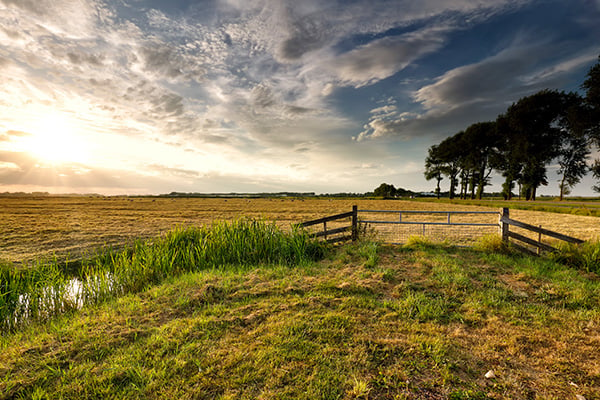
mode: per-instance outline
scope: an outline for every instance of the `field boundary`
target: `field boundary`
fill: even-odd
[[[333,215],[313,220],[300,223],[298,226],[303,228],[323,224],[323,229],[319,231],[311,233],[311,237],[322,237],[329,243],[336,243],[346,241],[356,241],[358,238],[358,219],[357,212],[358,214],[357,206],[353,205],[352,211]],[[351,225],[330,229],[329,230],[326,223],[351,218]],[[350,235],[341,236],[337,236],[338,234],[350,232]],[[335,236],[332,239],[331,236]]]
[[[558,250],[554,247],[542,242],[542,234],[569,243],[580,244],[585,242],[583,240],[576,238],[553,231],[515,220],[510,218],[509,208],[503,208],[500,217],[499,222],[503,241],[510,244],[516,248],[522,251],[533,254],[540,255],[542,251],[553,252]],[[511,225],[521,228],[537,234],[539,239],[535,240],[510,230]],[[533,251],[519,243],[510,242],[510,238],[534,247],[536,251]]]
[[[518,250],[539,256],[542,252],[554,252],[558,250],[550,244],[542,242],[542,236],[546,236],[566,242],[578,244],[585,243],[583,240],[516,220],[510,218],[509,209],[503,207],[501,211],[470,211],[382,210],[360,209],[354,204],[352,211],[303,222],[297,225],[302,228],[321,225],[321,229],[310,233],[311,237],[322,238],[329,243],[335,243],[358,240],[361,229],[359,225],[375,227],[401,225],[420,227],[416,234],[426,236],[426,227],[446,227],[450,229],[457,229],[462,227],[487,228],[497,228],[504,242],[509,243]],[[483,215],[494,215],[498,216],[497,222],[475,222],[455,221],[460,216],[481,216]],[[364,218],[359,219],[359,213],[363,215],[376,214],[394,214],[398,216],[393,220],[376,219],[376,217]],[[538,235],[537,240],[510,229],[511,225]],[[437,220],[415,220],[408,217],[430,215],[436,216]],[[351,219],[350,225],[339,226],[339,221]],[[467,234],[470,239],[476,239],[477,232]],[[327,223],[338,223],[333,228]],[[389,242],[393,244],[403,244],[399,242]]]

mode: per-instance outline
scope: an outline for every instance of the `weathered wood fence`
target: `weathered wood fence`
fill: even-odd
[[[355,204],[350,212],[338,214],[300,223],[298,227],[310,227],[322,225],[319,230],[312,232],[311,236],[323,239],[330,243],[336,243],[346,241],[356,241],[359,236],[359,224],[358,213],[372,214],[373,213],[380,214],[385,213],[398,215],[394,220],[380,220],[366,219],[359,222],[365,226],[382,225],[421,225],[423,231],[419,233],[425,236],[425,226],[470,227],[480,228],[497,226],[504,242],[509,242],[514,247],[525,252],[539,255],[542,251],[553,252],[558,249],[542,241],[542,236],[547,236],[556,239],[577,244],[583,243],[585,241],[519,221],[510,218],[509,209],[504,207],[501,212],[481,211],[428,211],[384,210],[359,210]],[[494,223],[468,221],[458,222],[451,220],[451,216],[486,215],[499,215],[498,224]],[[424,215],[427,214],[443,216],[443,221],[404,220],[403,215]],[[511,226],[537,234],[537,240],[510,229]],[[339,226],[344,220],[350,220],[350,225]],[[477,235],[473,231],[470,235]]]
[[[525,252],[539,255],[542,251],[553,252],[558,249],[546,243],[542,243],[542,235],[548,236],[557,239],[571,243],[580,244],[584,242],[583,240],[571,237],[566,235],[512,219],[511,220],[508,208],[503,208],[499,220],[500,229],[503,241],[508,243],[520,250]],[[533,232],[538,234],[537,240],[531,238],[510,230],[510,226],[518,227],[527,231]],[[519,243],[511,242],[510,239],[513,239],[531,246],[536,249],[533,251]]]
[[[322,230],[310,234],[314,237],[323,237],[328,243],[335,243],[345,241],[356,241],[358,238],[358,213],[357,206],[353,206],[352,211],[334,215],[314,220],[304,222],[299,224],[300,227],[308,227],[323,224]],[[350,218],[351,220],[351,225],[339,227],[332,229],[328,229],[327,224],[329,222],[344,220]],[[350,234],[339,236],[341,234],[347,233],[345,232],[350,232]]]

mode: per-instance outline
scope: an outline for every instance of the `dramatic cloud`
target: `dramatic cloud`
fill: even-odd
[[[544,87],[573,90],[600,51],[598,44],[600,11],[585,0],[568,2],[521,0],[375,0],[371,1],[271,0],[149,1],[129,0],[0,0],[0,69],[4,80],[0,98],[0,185],[75,191],[80,190],[149,192],[238,190],[369,191],[384,178],[391,182],[396,178],[426,187],[419,169],[427,147],[438,139],[479,120],[494,118],[507,104]],[[61,161],[31,142],[52,143],[49,137],[70,147],[61,154],[80,151],[84,156]]]

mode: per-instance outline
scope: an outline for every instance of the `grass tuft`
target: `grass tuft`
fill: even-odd
[[[508,244],[501,239],[503,238],[499,235],[490,234],[492,235],[486,235],[479,238],[474,247],[474,248],[482,251],[506,254],[510,252]]]
[[[559,262],[575,268],[590,272],[600,273],[600,241],[590,241],[578,245],[569,243],[562,243],[558,245],[558,252],[551,254],[551,258]]]

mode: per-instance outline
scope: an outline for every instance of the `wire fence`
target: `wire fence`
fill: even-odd
[[[363,229],[374,232],[378,239],[386,243],[395,244],[402,244],[407,242],[409,237],[417,235],[422,236],[434,242],[448,242],[461,246],[471,246],[481,237],[490,234],[500,234],[499,218],[501,213],[493,211],[421,211],[399,210],[359,210],[359,220]]]

